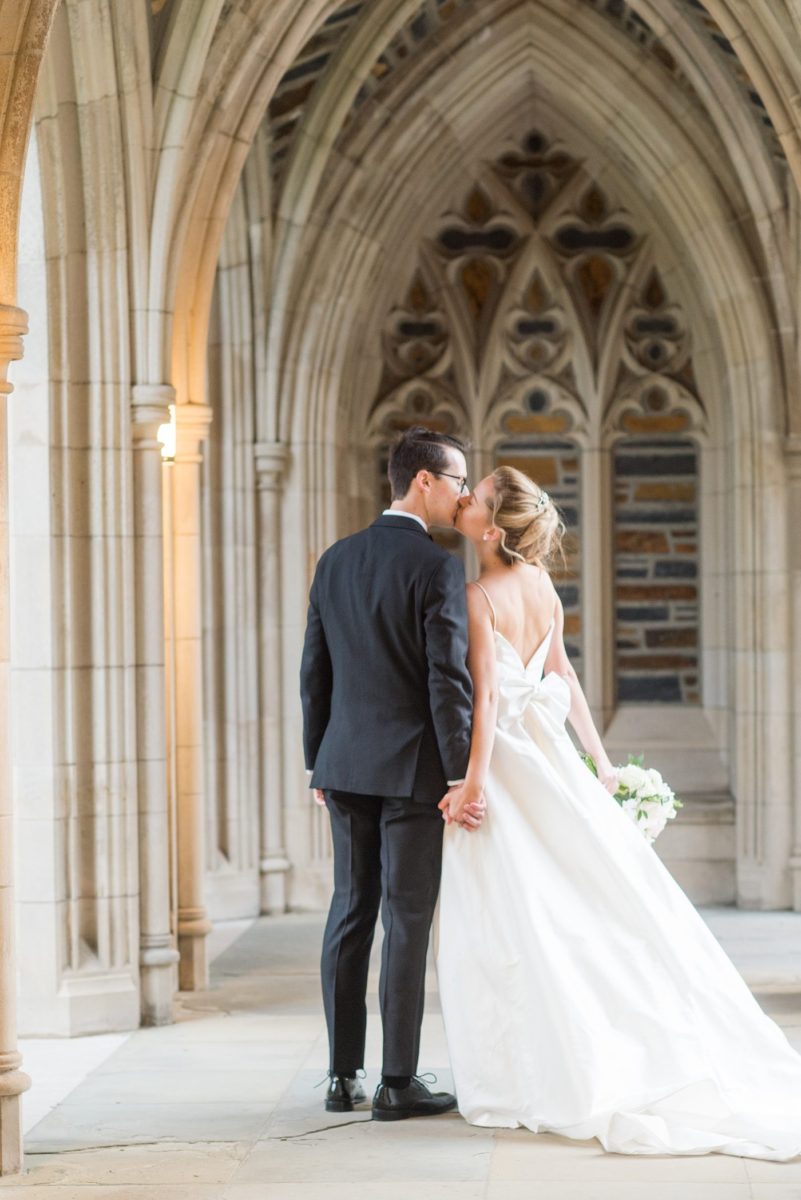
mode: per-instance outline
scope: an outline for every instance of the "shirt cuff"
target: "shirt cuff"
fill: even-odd
[[[457,780],[446,780],[448,787],[456,786],[464,783],[466,779],[462,778]]]

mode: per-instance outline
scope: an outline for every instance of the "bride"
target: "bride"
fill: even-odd
[[[462,501],[456,526],[475,546],[481,570],[478,583],[468,585],[469,661],[475,689],[473,740],[466,783],[439,804],[447,823],[439,910],[437,965],[443,1015],[460,1111],[468,1122],[482,1126],[525,1127],[578,1139],[597,1138],[607,1151],[635,1154],[699,1154],[712,1152],[785,1161],[801,1152],[801,1058],[755,1002],[746,985],[655,853],[612,797],[616,778],[563,645],[563,609],[544,565],[558,547],[563,526],[547,494],[516,469],[501,466]],[[596,760],[599,780],[588,771],[565,730],[568,717],[584,749]],[[486,814],[478,830],[467,815],[484,793]]]

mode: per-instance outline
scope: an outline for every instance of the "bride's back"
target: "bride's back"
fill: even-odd
[[[540,645],[548,630],[555,611],[556,597],[555,590],[547,572],[539,566],[518,563],[499,571],[492,571],[481,578],[481,583],[489,595],[496,612],[496,629],[517,651],[523,662],[528,662]]]

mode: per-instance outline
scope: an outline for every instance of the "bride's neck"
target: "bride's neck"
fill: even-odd
[[[482,573],[499,569],[502,565],[496,547],[492,544],[481,541],[475,545],[477,560]]]

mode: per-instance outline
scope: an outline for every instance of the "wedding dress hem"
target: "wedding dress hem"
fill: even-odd
[[[487,814],[479,831],[446,828],[435,941],[442,1010],[460,1112],[470,1124],[523,1128],[583,1140],[595,1137],[608,1152],[644,1155],[695,1155],[713,1152],[782,1161],[801,1155],[801,1060],[777,1025],[765,1015],[691,903],[634,825],[583,764],[565,729],[571,696],[563,677],[543,673],[553,631],[552,627],[529,663],[496,631],[499,708],[495,742],[486,786]]]
[[[699,1156],[712,1153],[774,1161],[787,1161],[801,1154],[797,1123],[793,1122],[785,1137],[778,1137],[776,1128],[767,1120],[761,1132],[772,1140],[760,1144],[753,1140],[754,1125],[752,1116],[732,1112],[718,1118],[721,1127],[716,1128],[702,1114],[671,1107],[670,1102],[695,1089],[716,1094],[717,1105],[721,1103],[719,1090],[711,1078],[699,1078],[690,1083],[678,1085],[659,1095],[623,1101],[614,1109],[594,1114],[580,1121],[566,1125],[550,1125],[547,1120],[522,1113],[512,1114],[499,1111],[458,1111],[469,1124],[487,1128],[525,1128],[536,1134],[544,1133],[581,1141],[597,1140],[606,1152],[645,1156]],[[737,1136],[738,1128],[750,1130],[752,1137]]]

